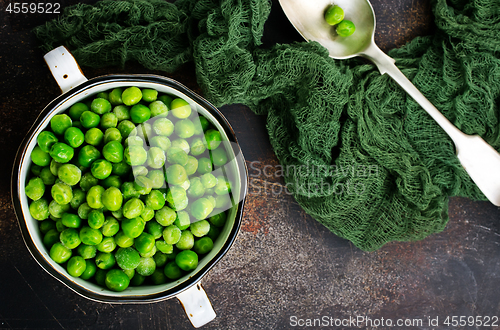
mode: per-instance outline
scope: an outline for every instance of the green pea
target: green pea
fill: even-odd
[[[113,163],[112,166],[112,174],[114,174],[122,177],[131,172],[131,166],[129,165],[124,161],[123,161],[119,163]]]
[[[134,135],[135,136],[130,135],[125,141],[125,145],[128,147],[129,146],[139,146],[143,147],[145,145],[144,141],[141,137]]]
[[[80,182],[81,178],[81,170],[76,166],[72,164],[64,164],[58,168],[58,178],[68,185],[73,186]]]
[[[145,226],[145,231],[150,234],[156,239],[162,237],[163,227],[156,221],[148,221]]]
[[[176,212],[172,209],[167,206],[162,207],[162,208],[155,212],[155,220],[160,224],[165,227],[170,225],[175,222],[176,216]]]
[[[54,220],[48,219],[40,222],[39,227],[41,233],[44,234],[48,232],[49,230],[57,228],[56,227]]]
[[[206,198],[201,198],[192,203],[191,208],[191,215],[195,217],[196,219],[201,220],[206,219],[213,210],[213,206],[211,202]]]
[[[220,230],[219,228],[214,226],[210,226],[210,229],[208,235],[207,233],[207,237],[209,237],[213,240],[211,241],[215,241],[220,234]]]
[[[217,176],[217,183],[215,187],[214,188],[215,193],[218,195],[222,195],[227,194],[231,192],[231,185],[229,181],[224,177],[223,176],[219,176],[218,178]]]
[[[70,210],[70,204],[60,204],[56,202],[58,201],[52,200],[49,205],[49,212],[53,217],[57,219],[62,218],[62,215]]]
[[[143,211],[144,207],[144,203],[139,199],[135,197],[130,199],[124,204],[123,209],[123,214],[125,218],[132,219],[139,217]]]
[[[162,241],[161,239],[156,241],[156,247],[159,252],[166,254],[172,254],[174,250],[173,247],[174,249],[173,245],[167,244],[163,239]]]
[[[163,150],[163,151],[167,151],[171,146],[171,142],[169,138],[168,137],[159,135],[160,136],[155,136],[153,137],[149,140],[151,148],[152,147],[157,147]]]
[[[122,100],[125,105],[130,106],[134,105],[140,102],[142,98],[142,93],[140,89],[136,87],[129,87],[123,91],[122,96]]]
[[[173,97],[169,95],[162,95],[158,97],[158,101],[159,100],[165,104],[166,106],[170,108]]]
[[[41,171],[43,168],[43,167],[33,164],[31,164],[30,168],[30,172],[35,176],[40,176]]]
[[[58,171],[60,167],[62,164],[54,160],[53,159],[50,163],[50,170],[53,175],[56,176],[58,175]]]
[[[229,208],[232,206],[231,198],[230,198],[229,194],[223,194],[221,195],[217,195],[215,199],[215,207],[218,208],[228,209]]]
[[[120,226],[119,222],[113,217],[111,216],[107,216],[101,228],[100,229],[104,237],[112,237],[116,235],[119,232]]]
[[[104,237],[102,241],[97,245],[97,250],[101,252],[112,253],[110,252],[114,251],[117,245],[113,237]]]
[[[45,185],[51,185],[55,183],[56,177],[52,173],[49,166],[45,167],[43,167],[40,173],[40,177]]]
[[[59,240],[60,233],[56,228],[52,229],[46,232],[43,238],[43,243],[46,247],[50,248],[51,247],[56,243],[60,241]],[[52,222],[54,221],[50,220],[48,220]]]
[[[142,232],[134,241],[134,245],[137,251],[142,254],[146,253],[152,250],[155,246],[155,239],[152,235],[145,232]]]
[[[94,278],[96,283],[101,286],[104,287],[106,286],[105,283],[107,272],[106,270],[100,269],[98,268],[96,271]]]
[[[129,109],[127,106],[123,105],[116,105],[118,106],[114,107],[113,112],[117,117],[118,121],[120,122],[124,120],[130,120],[130,116]]]
[[[194,245],[193,250],[198,254],[205,254],[209,252],[213,249],[213,241],[210,237],[206,236],[207,237],[203,237],[195,242]]]
[[[338,24],[336,28],[336,30],[337,34],[341,37],[347,37],[351,35],[355,32],[355,26],[353,22],[348,20],[344,20]]]
[[[145,177],[148,175],[149,171],[147,167],[143,166],[134,166],[132,170],[134,178],[136,178],[140,176],[144,176]]]
[[[158,95],[158,91],[157,91],[153,89],[142,89],[143,101],[150,103],[151,102],[156,101]]]
[[[123,89],[121,88],[114,88],[109,94],[109,102],[113,105],[119,105],[123,103],[122,97]]]
[[[186,152],[182,149],[178,147],[171,147],[171,148],[167,150],[167,154],[166,158],[169,163],[172,164],[178,164],[184,166],[187,164],[188,160],[188,156]]]
[[[211,204],[215,209],[216,206],[216,199],[211,195],[206,195],[205,198],[207,198]]]
[[[198,161],[195,157],[191,156],[188,156],[188,158],[187,162],[184,166],[187,175],[190,176],[196,173],[196,172],[198,168]]]
[[[198,255],[193,251],[189,250],[185,250],[178,253],[175,259],[176,264],[183,270],[186,271],[195,270],[198,265]]]
[[[165,177],[163,171],[159,170],[151,170],[153,171],[149,171],[147,175],[147,178],[151,180],[153,189],[157,189],[161,188],[165,186]]]
[[[212,172],[213,169],[211,160],[205,157],[202,157],[198,159],[198,165],[197,172],[200,174],[204,174]]]
[[[105,208],[110,211],[116,211],[120,209],[122,205],[123,199],[122,193],[121,192],[118,188],[114,187],[109,188],[103,192],[102,197],[102,202]]]
[[[151,207],[147,206],[145,206],[143,212],[142,212],[140,217],[146,222],[147,222],[154,218],[155,212]]]
[[[207,131],[210,126],[210,122],[204,117],[200,115],[198,118],[201,126],[204,132]]]
[[[183,230],[185,231],[182,231],[181,237],[175,246],[179,249],[182,250],[187,250],[191,249],[194,245],[194,237],[192,233],[188,230]]]
[[[104,207],[104,206],[102,202],[102,196],[105,190],[102,186],[97,185],[92,187],[91,187],[88,191],[86,198],[88,206],[89,206],[94,209],[100,209]]]
[[[168,183],[170,184],[177,185],[181,184],[185,181],[187,180],[187,175],[185,170],[182,166],[178,164],[176,164],[169,166],[166,170],[166,178]]]
[[[169,109],[168,105],[161,101],[162,100],[158,100],[151,103],[150,103],[149,107],[151,111],[151,116],[154,117],[166,117],[168,113]]]
[[[73,195],[71,187],[64,183],[57,183],[52,186],[51,191],[52,198],[59,204],[68,204],[72,201]]]
[[[59,135],[63,135],[66,129],[72,126],[72,121],[70,117],[68,115],[64,114],[58,114],[53,117],[50,122],[51,129],[55,134]]]
[[[188,142],[187,141],[187,140],[181,138],[179,139],[173,140],[171,144],[171,147],[178,147],[185,151],[188,155],[190,152],[190,147]]]
[[[116,251],[115,256],[116,261],[119,267],[124,270],[132,270],[136,268],[139,264],[141,258],[139,254],[135,249],[131,247],[126,247],[128,248],[120,248]]]
[[[79,277],[85,280],[88,280],[93,277],[96,273],[97,269],[97,267],[94,261],[92,260],[86,259],[85,262],[86,262],[86,266],[85,271]]]
[[[114,127],[110,127],[112,128],[107,128],[104,134],[104,143],[105,145],[110,142],[113,141],[121,142],[122,138],[120,131],[116,128]]]
[[[147,163],[149,167],[157,169],[162,168],[165,163],[165,161],[166,157],[164,152],[161,148],[157,147],[151,147],[148,151],[148,156]]]
[[[82,131],[79,128],[75,127],[70,127],[65,131],[64,135],[64,139],[67,144],[73,148],[76,148],[82,145],[84,141],[84,135]]]
[[[102,159],[97,159],[99,160],[94,161],[91,166],[91,172],[94,177],[98,179],[102,180],[106,178],[111,175],[112,170],[112,166],[110,162],[106,160]]]
[[[97,92],[96,98],[101,98],[109,101],[109,93],[107,92],[99,92],[98,94]]]
[[[37,144],[37,147],[36,145],[31,153],[30,157],[33,163],[37,165],[42,167],[47,166],[49,165],[51,161],[51,157],[48,152],[44,152]]]
[[[187,197],[187,194],[185,189],[179,186],[170,186],[165,198],[168,203],[171,204],[177,204],[179,203]]]
[[[188,138],[192,137],[195,133],[195,126],[191,120],[187,119],[182,119],[184,120],[179,120],[175,125],[175,133],[181,138],[187,139]]]
[[[177,216],[174,222],[174,226],[175,225],[181,230],[185,230],[190,227],[191,221],[189,214],[185,211],[179,211],[178,213],[177,211]]]
[[[79,232],[74,228],[68,228],[64,230],[63,230],[60,235],[60,240],[63,245],[69,249],[73,249],[80,245],[82,241],[81,240],[79,236]]]
[[[141,104],[135,104],[130,110],[131,121],[134,123],[138,124],[143,123],[150,119],[151,117],[151,111],[148,107]]]
[[[80,122],[83,127],[87,129],[94,128],[98,127],[101,119],[101,117],[97,114],[91,111],[85,111],[81,114],[80,118]]]
[[[168,260],[168,259],[167,255],[160,251],[157,251],[153,257],[153,258],[155,261],[157,269],[157,271],[159,267],[164,267],[166,264]]]
[[[137,217],[135,218],[130,218],[132,219],[127,218],[122,220],[121,227],[125,235],[131,238],[135,238],[139,236],[143,231],[145,227],[145,223],[143,219],[141,217]]]
[[[102,153],[105,159],[113,163],[118,163],[122,161],[123,161],[124,148],[123,148],[122,144],[118,141],[111,141],[106,144],[103,148]]]
[[[165,199],[160,191],[156,190],[152,190],[147,196],[145,202],[146,205],[150,207],[154,210],[158,210],[165,206]]]
[[[101,269],[106,270],[110,269],[116,264],[116,260],[115,259],[114,254],[105,252],[99,252],[96,257],[95,260],[96,266]]]
[[[92,245],[80,244],[77,249],[78,254],[85,259],[91,259],[95,257],[97,252],[96,246],[94,245]]]
[[[337,5],[333,5],[333,6],[328,7],[324,15],[326,22],[330,25],[336,25],[340,23],[344,18],[344,12],[342,8]]]
[[[119,247],[124,248],[130,247],[132,246],[134,242],[134,238],[129,237],[122,231],[124,230],[120,230],[114,237],[115,237],[115,241]]]
[[[51,149],[52,145],[58,142],[58,138],[54,135],[54,133],[47,131],[43,131],[38,135],[37,139],[37,143],[41,150],[46,153],[49,153],[50,149]]]
[[[78,208],[77,212],[79,217],[83,219],[88,219],[88,217],[89,213],[93,210],[86,202],[84,203],[82,203]]]
[[[205,189],[200,179],[201,178],[196,177],[196,178],[191,179],[191,183],[190,187],[187,191],[188,196],[191,197],[197,198],[203,196],[205,193]]]
[[[93,162],[101,157],[101,155],[100,151],[93,146],[89,145],[85,145],[80,151],[78,155],[78,163],[83,166],[86,167],[90,167],[91,163]]]
[[[42,179],[37,177],[35,178],[31,178],[28,183],[25,187],[25,194],[31,199],[35,201],[43,197],[43,196],[45,192],[45,186]]]
[[[122,120],[118,125],[117,127],[120,132],[122,137],[125,138],[129,136],[131,132],[135,129],[135,124],[128,120]]]
[[[74,149],[65,143],[57,142],[52,146],[50,151],[49,153],[52,158],[56,161],[60,163],[66,163],[68,162],[73,158],[74,154]]]
[[[182,276],[182,272],[178,265],[177,265],[175,261],[170,261],[172,262],[167,263],[164,269],[164,273],[166,277],[172,280],[176,280],[180,278]]]
[[[226,221],[226,213],[224,212],[220,212],[210,217],[209,220],[212,225],[218,227],[223,227]]]
[[[136,185],[132,182],[124,182],[121,187],[120,190],[122,191],[123,199],[126,201],[132,198],[138,198],[140,197],[140,193],[136,191],[135,186]]]
[[[72,201],[71,199],[70,204],[71,208],[76,209],[78,209],[81,204],[86,200],[86,193],[81,189],[77,188],[73,188],[72,190],[73,196]]]
[[[148,156],[148,155],[146,151],[142,146],[137,146],[133,145],[126,148],[125,147],[124,154],[125,162],[130,165],[135,166],[143,165],[147,160]]]
[[[206,220],[203,220],[192,223],[190,226],[190,230],[194,236],[198,237],[202,237],[208,234],[210,227],[210,223]]]
[[[90,107],[91,111],[100,115],[102,115],[111,111],[112,109],[111,103],[106,99],[102,98],[95,98],[92,102]]]
[[[191,149],[191,154],[194,156],[198,156],[204,153],[206,149],[206,143],[203,138],[195,137],[191,142],[190,151]]]
[[[211,151],[210,154],[213,165],[217,166],[218,167],[225,165],[227,163],[228,159],[226,152],[221,148],[217,148],[217,149]]]
[[[103,142],[104,138],[104,134],[99,128],[93,127],[95,128],[90,128],[85,134],[85,142],[90,145],[97,146],[98,146]]]
[[[94,186],[98,184],[99,180],[93,176],[91,172],[87,172],[83,174],[80,181],[80,186],[83,191],[88,191]]]
[[[171,101],[171,111],[174,117],[181,119],[183,119],[188,118],[191,114],[192,110],[191,107],[188,102],[180,98],[177,98]]]
[[[88,215],[88,224],[91,228],[96,229],[98,229],[102,227],[104,223],[105,219],[104,213],[100,210],[92,210]]]
[[[143,284],[146,278],[145,276],[141,275],[136,272],[135,273],[133,277],[130,281],[130,285],[135,286],[139,286]]]
[[[62,222],[63,225],[69,228],[79,228],[81,225],[82,220],[78,215],[69,213],[64,213],[61,218]]]
[[[89,111],[89,107],[85,104],[81,102],[77,103],[76,103],[70,107],[69,111],[69,115],[72,120],[75,121],[79,121],[81,116],[83,112],[88,111]]]
[[[49,211],[49,205],[46,199],[42,198],[32,202],[29,207],[29,211],[31,216],[35,219],[40,221],[48,218],[50,214]]]
[[[67,265],[67,269],[68,273],[72,276],[77,277],[81,276],[84,272],[86,268],[86,264],[85,259],[80,256],[72,256],[68,261]]]
[[[162,234],[164,241],[168,244],[173,245],[179,242],[182,233],[180,229],[176,226],[174,225],[170,225],[163,230]]]
[[[136,272],[141,275],[145,276],[149,276],[153,274],[156,268],[156,264],[153,258],[152,257],[144,258],[146,257],[141,257],[139,264],[136,269]]]
[[[110,112],[103,115],[102,115],[100,123],[101,127],[105,130],[109,128],[116,128],[116,127],[118,123],[118,119],[116,115],[114,113]]]
[[[210,150],[215,150],[220,144],[222,140],[221,135],[219,131],[214,129],[210,129],[205,132],[205,139],[207,142],[207,148]]]
[[[167,282],[167,279],[162,270],[156,269],[152,275],[151,274],[150,278],[153,284],[158,285],[163,284]],[[156,259],[155,262],[156,264]]]
[[[57,263],[61,264],[69,260],[72,254],[72,251],[63,245],[59,242],[55,242],[57,243],[53,244],[50,250],[49,254],[52,259]]]

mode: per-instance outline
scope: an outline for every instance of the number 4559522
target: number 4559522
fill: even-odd
[[[14,3],[9,3],[5,11],[12,14],[17,14],[21,13],[26,14],[26,13],[51,14],[60,14],[60,7],[61,7],[60,3],[22,3],[12,2]]]

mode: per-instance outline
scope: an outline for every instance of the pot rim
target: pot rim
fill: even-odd
[[[51,114],[53,110],[78,93],[95,86],[110,82],[139,82],[160,83],[181,92],[195,101],[216,118],[224,130],[229,140],[239,146],[235,133],[231,126],[225,117],[218,109],[203,98],[182,84],[170,78],[153,74],[111,74],[93,78],[73,88],[67,92],[58,96],[43,109],[30,128],[18,149],[14,162],[11,178],[11,197],[15,212],[24,242],[35,261],[48,273],[78,294],[93,301],[107,303],[151,303],[169,299],[197,284],[224,256],[232,246],[240,230],[248,184],[248,170],[242,154],[242,166],[240,170],[240,179],[242,170],[245,178],[241,182],[243,194],[240,201],[237,205],[237,210],[235,216],[235,222],[227,239],[219,252],[198,272],[183,282],[165,291],[145,295],[123,296],[112,296],[102,295],[70,281],[49,264],[43,256],[31,238],[24,217],[19,196],[22,192],[18,190],[17,180],[22,162],[27,155],[26,150],[40,124]]]

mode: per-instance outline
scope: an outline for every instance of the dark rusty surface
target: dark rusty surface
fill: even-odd
[[[442,326],[446,316],[500,316],[500,240],[499,209],[488,203],[455,198],[450,201],[450,222],[444,231],[419,242],[391,243],[372,253],[360,251],[347,241],[337,237],[304,213],[290,195],[285,193],[277,162],[267,138],[264,118],[256,116],[245,106],[232,105],[221,108],[237,133],[249,168],[250,186],[242,228],[235,245],[202,282],[218,315],[205,329],[293,329],[291,318],[313,319],[325,316],[339,319],[362,316],[371,318],[423,320],[421,329],[456,328]],[[180,305],[175,299],[148,305],[114,305],[95,303],[77,295],[43,271],[31,257],[23,242],[10,201],[10,172],[17,147],[40,110],[60,92],[45,65],[30,29],[48,19],[50,15],[16,15],[4,13],[7,1],[1,0],[0,29],[1,98],[0,143],[2,151],[0,186],[0,328],[101,329],[192,329]],[[433,32],[431,7],[429,0],[373,0],[378,26],[376,38],[378,44],[385,51],[401,45],[417,36]],[[276,3],[266,29],[265,40],[267,44],[292,42],[301,39],[288,23]],[[88,78],[108,73],[136,73],[149,71],[132,64],[124,68],[84,69]],[[198,92],[193,66],[188,65],[171,76]],[[428,317],[439,317],[440,327],[429,326]],[[63,7],[76,1],[62,1]]]

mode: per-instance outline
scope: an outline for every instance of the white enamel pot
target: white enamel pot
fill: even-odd
[[[66,48],[60,46],[44,56],[46,62],[63,93],[55,99],[42,111],[19,148],[13,168],[11,186],[12,200],[25,244],[34,258],[44,270],[75,292],[86,298],[102,303],[152,303],[175,297],[179,299],[194,327],[199,327],[213,320],[216,314],[201,284],[201,280],[207,273],[229,250],[236,238],[240,228],[247,186],[247,170],[233,130],[228,122],[217,108],[181,84],[171,79],[156,75],[110,75],[98,77],[88,80],[83,74],[74,58]],[[51,118],[57,114],[66,111],[71,105],[97,93],[119,87],[128,87],[130,86],[155,89],[162,93],[166,93],[183,98],[190,103],[191,107],[207,118],[221,133],[223,139],[232,148],[225,148],[230,157],[238,161],[231,162],[232,170],[236,174],[235,190],[239,196],[233,196],[235,202],[229,210],[226,223],[214,244],[214,248],[205,256],[201,258],[197,268],[187,275],[174,282],[158,285],[130,287],[120,293],[106,290],[94,283],[70,276],[65,269],[50,258],[48,249],[44,246],[38,226],[38,221],[32,218],[29,212],[29,202],[24,192],[27,177],[31,163],[30,155],[37,142],[36,138],[50,123]]]

